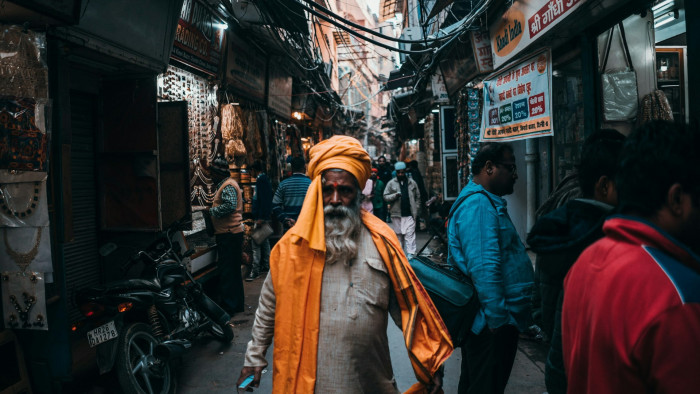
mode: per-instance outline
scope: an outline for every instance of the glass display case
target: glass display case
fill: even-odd
[[[672,109],[674,120],[684,122],[686,118],[685,104],[686,100],[685,93],[686,95],[684,72],[684,65],[685,55],[683,47],[656,47],[656,63],[657,87],[664,92]]]
[[[552,80],[552,103],[554,132],[553,141],[553,185],[557,185],[561,180],[574,171],[580,159],[581,146],[585,137],[584,128],[584,117],[583,88],[581,65],[580,59],[554,68]]]

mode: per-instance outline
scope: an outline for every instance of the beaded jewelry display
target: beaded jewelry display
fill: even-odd
[[[3,190],[0,186],[0,209],[6,214],[18,218],[23,219],[31,215],[36,209],[38,205],[39,201],[39,197],[41,186],[41,182],[34,182],[34,190],[33,195],[29,201],[29,203],[24,211],[17,211],[16,208],[10,205],[15,205],[10,203],[11,197],[6,190]]]
[[[18,297],[13,294],[9,294],[10,305],[14,308],[15,313],[10,312],[9,314],[7,323],[10,328],[21,328],[25,329],[34,327],[41,328],[45,326],[44,317],[41,313],[36,315],[36,321],[32,322],[30,320],[31,313],[34,307],[38,304],[38,300],[36,296],[25,291],[22,291],[22,305],[18,299]],[[29,279],[34,287],[39,282],[39,278],[36,274],[32,274]],[[3,275],[2,278],[3,282],[8,282],[10,278],[8,275]]]
[[[8,240],[7,229],[3,229],[4,237],[3,235],[6,252],[15,262],[21,271],[25,271],[27,268],[37,256],[41,239],[42,231],[42,227],[38,227],[34,245],[28,252],[24,253],[20,253],[12,249],[10,245]]]

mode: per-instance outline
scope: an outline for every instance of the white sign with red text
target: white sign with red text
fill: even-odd
[[[490,26],[491,47],[493,54],[493,65],[496,69],[516,55],[530,44],[563,20],[587,0],[516,0],[500,19]]]
[[[476,61],[477,66],[479,73],[487,73],[493,71],[493,60],[491,48],[491,44],[488,31],[471,31],[471,42]]]
[[[484,106],[480,141],[504,141],[525,139],[536,137],[549,136],[553,134],[551,118],[551,50],[539,53],[523,62],[494,75],[483,81]]]

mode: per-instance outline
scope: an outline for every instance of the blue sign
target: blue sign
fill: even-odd
[[[513,112],[513,119],[515,121],[527,118],[529,113],[528,111],[527,98],[526,98],[512,102]]]

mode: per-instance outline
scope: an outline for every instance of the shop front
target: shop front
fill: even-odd
[[[8,4],[4,22],[18,23],[3,26],[3,83],[0,87],[3,146],[3,158],[0,162],[4,220],[0,221],[3,233],[2,272],[3,308],[2,357],[15,358],[8,365],[17,365],[19,373],[10,383],[41,393],[58,392],[63,381],[68,381],[83,352],[74,346],[85,334],[71,333],[70,327],[82,317],[73,299],[76,290],[120,277],[116,254],[109,260],[100,254],[101,246],[130,238],[135,239],[158,230],[165,219],[160,208],[164,177],[160,175],[159,133],[156,104],[156,76],[167,64],[174,35],[182,2],[156,1],[138,7],[126,8],[110,3],[93,3],[80,8],[81,2],[68,1],[60,3],[37,1],[26,7]],[[5,341],[11,331],[18,341],[12,343]],[[122,24],[128,18],[133,24]]]
[[[676,48],[668,48],[668,60],[663,60],[667,73],[659,73],[661,66],[659,55],[664,49],[656,47],[654,37],[659,31],[659,12],[654,13],[656,1],[646,4],[617,0],[594,2],[584,0],[554,1],[539,0],[535,1],[516,1],[499,13],[488,29],[494,71],[486,76],[480,75],[469,81],[469,86],[480,90],[462,89],[458,106],[458,140],[469,140],[470,144],[462,148],[472,156],[478,148],[477,144],[489,141],[510,141],[514,148],[520,179],[516,184],[514,194],[508,197],[510,216],[523,239],[534,222],[536,209],[559,183],[574,176],[584,139],[597,128],[613,128],[627,135],[643,118],[641,110],[644,98],[657,90],[657,79],[668,83],[658,85],[660,89],[668,91],[677,104],[672,111],[680,115],[684,105],[682,89],[672,85],[681,78],[682,53]],[[635,97],[626,103],[618,102],[628,110],[610,111],[620,99],[605,93],[612,88],[610,82],[626,72],[631,77],[629,90]],[[474,112],[475,99],[479,101],[478,126],[470,123],[469,111]],[[477,51],[473,58],[480,63]]]

